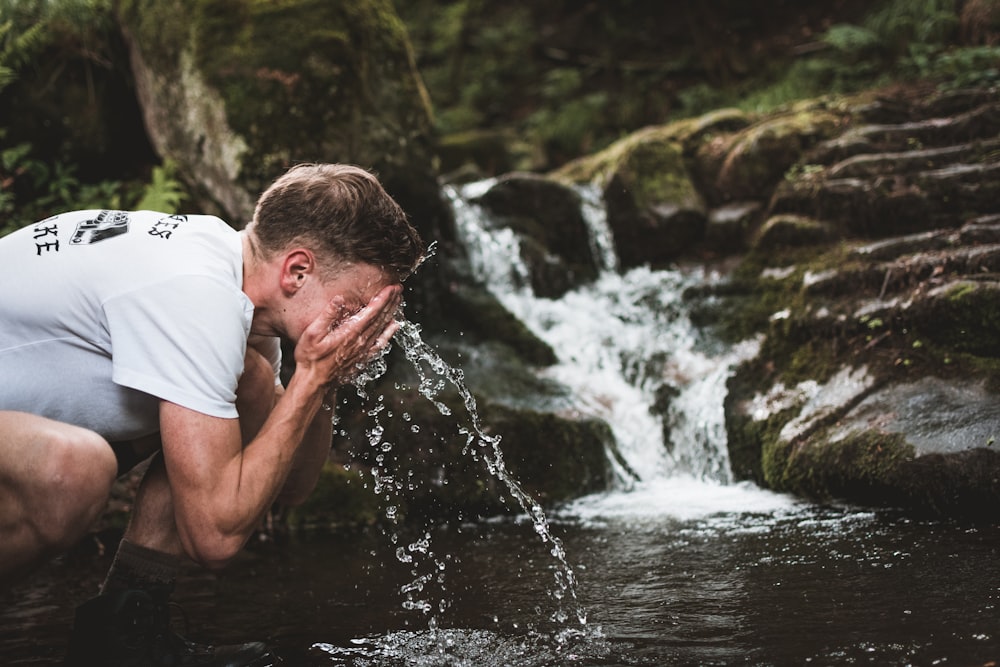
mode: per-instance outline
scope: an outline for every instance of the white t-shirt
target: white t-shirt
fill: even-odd
[[[216,217],[199,215],[175,216],[149,211],[132,212],[91,210],[65,213],[28,226],[0,239],[0,409],[25,411],[88,428],[112,441],[129,439],[158,431],[158,408],[161,398],[215,417],[236,418],[235,393],[241,373],[254,306],[242,291],[242,247],[240,234]],[[281,355],[276,338],[270,357],[277,373]]]

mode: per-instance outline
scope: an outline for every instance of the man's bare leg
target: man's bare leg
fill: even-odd
[[[28,413],[0,411],[0,581],[9,580],[39,564],[43,559],[69,548],[82,538],[104,510],[117,472],[117,463],[110,445],[94,432]]]

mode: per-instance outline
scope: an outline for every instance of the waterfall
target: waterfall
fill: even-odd
[[[604,420],[611,427],[623,465],[616,466],[618,488],[626,490],[658,480],[683,478],[720,485],[732,484],[723,418],[724,385],[734,365],[757,352],[756,340],[719,351],[710,344],[691,322],[683,295],[685,288],[721,279],[705,269],[683,270],[653,270],[641,267],[619,272],[611,235],[596,189],[581,188],[585,217],[590,228],[591,246],[601,273],[593,283],[579,287],[558,299],[538,298],[532,293],[526,265],[520,260],[519,239],[511,229],[490,223],[487,212],[472,202],[494,182],[484,181],[447,190],[455,211],[460,238],[467,250],[473,272],[515,316],[555,350],[559,362],[540,372],[571,389],[579,413]],[[666,410],[655,410],[658,392],[672,397]]]

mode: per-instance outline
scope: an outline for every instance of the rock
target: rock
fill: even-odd
[[[923,119],[919,116],[943,105],[928,101],[908,110],[915,120],[887,126],[850,129],[800,159],[773,192],[765,225],[738,271],[748,314],[767,335],[756,358],[743,364],[731,378],[725,409],[733,473],[771,487],[811,497],[900,506],[915,511],[993,517],[1000,511],[1000,453],[994,449],[993,431],[1000,427],[995,370],[1000,351],[996,335],[1000,322],[995,305],[1000,297],[1000,205],[993,194],[998,166],[993,102],[974,95],[976,107],[951,117]],[[861,137],[866,146],[851,157],[841,150]]]
[[[293,163],[304,161],[350,162],[374,169],[428,237],[428,216],[418,215],[417,195],[437,190],[430,143],[431,119],[429,102],[416,71],[405,29],[388,1],[358,0],[319,6],[311,2],[256,3],[245,0],[221,3],[211,0],[196,0],[180,3],[157,0],[130,0],[117,4],[117,13],[129,47],[136,88],[152,143],[162,157],[172,159],[192,187],[200,210],[217,212],[237,225],[249,220],[257,194]],[[440,206],[431,199],[424,201],[419,210]],[[443,215],[437,209],[433,221]]]
[[[553,177],[569,182],[594,184],[601,189],[620,262],[623,268],[646,264],[658,265],[704,252],[727,251],[733,245],[742,248],[742,240],[737,243],[717,225],[708,236],[707,207],[697,161],[692,158],[702,144],[718,133],[734,132],[747,126],[752,121],[745,113],[732,109],[723,109],[700,117],[637,131],[596,154],[573,161],[553,173]],[[706,245],[706,239],[723,242],[722,249]]]
[[[1000,413],[995,394],[978,385],[926,377],[911,383],[892,384],[870,394],[824,432],[790,455],[785,475],[803,485],[799,492],[817,490],[828,497],[849,495],[859,499],[868,498],[937,513],[961,513],[968,516],[995,517],[1000,508],[1000,447],[996,447],[1000,426]]]
[[[702,167],[698,172],[704,174],[714,193],[713,200],[724,201],[759,198],[773,188],[806,151],[816,143],[833,135],[843,121],[839,115],[821,108],[805,108],[764,119],[732,135],[706,145],[699,159],[704,164],[718,163],[718,168]],[[714,171],[714,180],[709,176]]]
[[[681,144],[674,141],[647,141],[635,145],[623,153],[604,187],[603,193],[608,219],[622,267],[627,268],[643,264],[659,265],[684,255],[702,241],[705,232],[707,208],[704,201],[694,185],[684,161]]]
[[[726,255],[745,250],[750,232],[757,227],[757,220],[762,210],[762,205],[758,202],[751,201],[725,204],[709,211],[704,238],[704,244],[706,248],[720,254]]]
[[[993,516],[1000,508],[1000,448],[995,448],[1000,427],[1000,412],[993,392],[984,387],[932,377],[878,386],[867,368],[844,368],[823,384],[808,380],[788,389],[779,383],[730,409],[730,426],[748,432],[766,433],[760,456],[761,467],[742,472],[757,477],[770,487],[819,499],[848,498],[857,502],[898,505],[920,511],[959,513],[969,516]],[[740,452],[735,460],[754,468],[754,456]]]
[[[606,489],[610,483],[610,468],[605,447],[613,438],[607,425],[597,420],[577,420],[481,400],[476,402],[486,438],[500,438],[495,451],[493,443],[474,436],[473,422],[457,394],[447,389],[433,398],[448,414],[410,387],[382,395],[383,409],[351,410],[349,419],[341,423],[334,444],[335,456],[352,459],[382,507],[395,507],[395,518],[474,518],[522,510],[508,485],[496,473],[498,460],[530,498],[546,505]],[[366,520],[368,505],[361,502],[361,521]],[[312,511],[324,517],[326,510],[316,506]],[[347,491],[338,491],[330,497],[339,497]]]
[[[436,323],[436,330],[447,329],[449,321],[453,326],[453,331],[460,331],[469,337],[468,342],[485,341],[499,342],[507,346],[528,363],[543,366],[550,365],[556,361],[556,354],[549,345],[537,337],[519,320],[515,317],[484,287],[472,284],[452,283],[446,291],[437,295],[442,310],[448,313],[448,321]]]
[[[497,224],[510,227],[522,237],[522,258],[528,267],[534,292],[542,297],[557,297],[574,287],[596,278],[598,269],[591,247],[589,230],[582,211],[582,200],[579,194],[571,188],[544,176],[522,173],[513,173],[504,175],[475,201],[492,215]]]
[[[821,221],[799,216],[789,215],[777,215],[768,219],[760,229],[754,242],[754,247],[756,251],[765,253],[776,249],[821,244],[828,242],[837,237],[831,226]]]

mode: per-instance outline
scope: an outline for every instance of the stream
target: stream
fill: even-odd
[[[396,526],[390,539],[378,529],[334,533],[302,531],[289,536],[290,544],[253,543],[224,574],[185,570],[175,596],[188,618],[175,617],[182,634],[219,643],[256,639],[269,642],[288,665],[428,666],[807,665],[1000,665],[1000,525],[913,518],[893,510],[810,503],[732,480],[726,451],[722,407],[726,380],[737,362],[755,354],[758,340],[724,348],[696,330],[688,319],[681,294],[686,287],[723,279],[704,269],[619,272],[597,204],[588,204],[594,251],[603,269],[598,281],[556,300],[536,299],[525,286],[525,269],[517,261],[517,239],[506,229],[494,227],[469,200],[488,182],[449,191],[473,269],[505,305],[557,351],[561,360],[544,374],[571,389],[579,413],[604,419],[616,437],[615,488],[536,515],[530,501],[520,517],[424,526]],[[107,553],[83,558],[61,557],[0,596],[0,665],[53,665],[60,661],[75,605],[94,593],[111,561]],[[432,602],[422,607],[413,604],[414,571],[397,545],[417,545],[440,573]],[[665,416],[649,409],[664,386],[673,392]],[[571,595],[578,614],[561,613]]]

